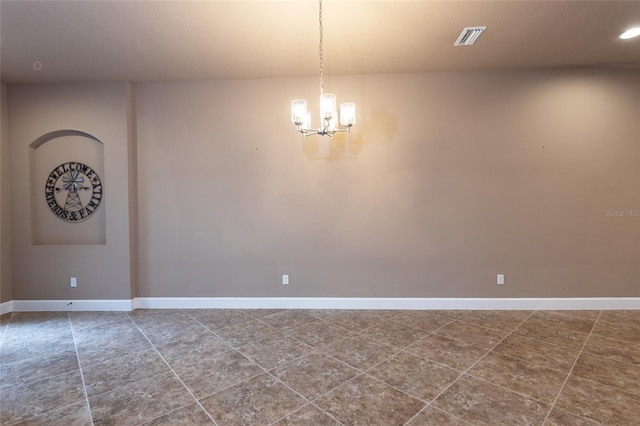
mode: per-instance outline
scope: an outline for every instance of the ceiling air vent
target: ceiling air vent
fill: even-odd
[[[477,39],[486,28],[486,26],[478,26],[474,27],[465,27],[458,38],[454,44],[454,46],[460,46],[473,45]]]

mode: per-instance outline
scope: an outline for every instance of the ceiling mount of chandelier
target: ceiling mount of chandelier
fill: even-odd
[[[292,101],[291,110],[291,119],[297,130],[305,137],[313,135],[327,135],[331,137],[336,133],[343,132],[349,133],[351,128],[355,123],[355,104],[351,102],[341,103],[340,109],[339,121],[343,128],[338,127],[338,115],[336,107],[336,97],[334,94],[324,93],[324,67],[323,44],[322,1],[323,0],[319,0],[319,46],[320,68],[320,114],[321,126],[316,129],[310,128],[311,124],[311,118],[310,113],[307,108],[307,104],[306,100],[298,99]]]

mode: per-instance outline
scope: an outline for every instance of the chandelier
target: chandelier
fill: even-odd
[[[342,103],[340,106],[340,124],[346,127],[340,128],[337,123],[338,117],[336,106],[336,97],[334,94],[324,93],[324,66],[323,41],[322,0],[319,0],[319,48],[320,70],[320,116],[321,124],[319,128],[315,129],[310,128],[311,122],[310,113],[307,109],[307,104],[306,100],[298,99],[292,101],[291,110],[291,119],[297,130],[305,137],[313,135],[327,135],[332,138],[335,133],[342,132],[350,133],[350,129],[355,123],[355,104],[351,102]]]

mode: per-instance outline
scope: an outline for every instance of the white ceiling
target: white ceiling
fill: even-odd
[[[138,81],[261,78],[311,76],[318,75],[318,5],[316,0],[276,1],[2,1],[0,1],[2,80],[7,83],[119,80]],[[620,40],[617,35],[630,27],[640,26],[640,1],[366,1],[324,0],[325,70],[328,74],[363,74],[499,68],[588,66],[594,65],[640,67],[640,39]],[[452,46],[464,26],[486,25],[487,29],[474,46],[458,47]]]

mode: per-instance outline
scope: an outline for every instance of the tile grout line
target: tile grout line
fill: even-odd
[[[74,330],[73,323],[71,319],[71,314],[67,312],[67,315],[71,331],[75,351],[82,383],[85,396],[85,400],[88,408],[92,426],[94,425],[93,416],[87,390],[83,371],[78,349],[78,347]]]
[[[331,345],[338,342],[331,343],[330,345],[318,346],[317,348],[309,345],[302,341],[296,338],[288,333],[294,333],[297,328],[306,326],[313,323],[313,322],[302,324],[298,327],[294,326],[288,328],[284,331],[278,329],[268,324],[263,322],[258,318],[254,318],[259,322],[270,328],[274,329],[278,334],[283,336],[287,338],[290,338],[311,349],[311,352],[303,355],[299,357],[292,360],[286,362],[292,362],[296,359],[298,359],[315,352],[317,353],[321,353],[330,357],[343,364],[347,365],[351,368],[355,368],[354,367],[343,362],[337,359],[325,352]],[[384,362],[390,358],[397,355],[401,352],[409,353],[411,352],[407,352],[407,348],[411,347],[416,343],[426,338],[431,335],[435,334],[439,329],[445,327],[450,324],[458,321],[461,323],[467,323],[462,319],[467,317],[467,315],[463,315],[459,317],[451,319],[445,324],[431,332],[417,341],[408,346],[404,348],[400,348],[399,350],[383,360],[366,370],[361,370],[358,368],[354,369],[361,372],[361,374],[365,374],[373,379],[393,388],[414,398],[414,396],[407,393],[388,384],[382,380],[378,379],[367,372],[372,368],[379,364]],[[311,405],[326,414],[333,418],[331,415],[325,412],[321,409],[313,402],[324,395],[324,394],[317,398],[312,401],[305,398],[287,385],[264,368],[259,365],[260,369],[288,388],[294,392],[299,395]],[[469,368],[470,369],[474,367],[477,363],[481,361],[492,351],[505,339],[514,334],[518,327],[519,326],[515,326],[509,333],[502,338],[500,342],[499,342],[491,348],[488,352]],[[391,317],[377,322],[377,324],[391,323],[398,324],[402,325],[403,323],[398,321],[395,317]],[[214,335],[220,338],[226,342],[226,339],[223,339],[219,336],[211,329],[198,321],[197,318],[193,318],[190,314],[186,314],[189,316]],[[431,403],[426,403],[426,406],[416,414],[416,415],[428,408],[430,406],[448,415],[452,415],[445,411],[431,405]],[[341,326],[321,318],[313,317],[320,321],[329,324],[335,325],[336,327],[345,328]],[[343,339],[338,340],[341,341],[351,336],[360,336],[365,337],[359,332],[353,332],[347,329],[351,334]],[[229,345],[229,349],[233,349],[240,354],[250,359],[252,358],[246,356],[242,351],[231,345]],[[258,374],[247,379],[242,380],[231,386],[236,386],[237,384],[250,379],[259,375]],[[521,336],[522,338],[529,339],[533,341],[537,341],[537,339],[532,339],[529,337]],[[301,410],[304,406],[303,405],[291,413]],[[343,385],[354,379],[359,375],[343,383]],[[508,389],[502,388],[513,393],[519,393]],[[488,381],[484,380],[487,383],[500,387]],[[561,345],[555,345],[551,343],[544,342],[557,347]],[[530,396],[524,394],[520,394],[528,398],[530,398]],[[367,329],[375,326],[375,324],[365,328]],[[524,322],[530,318],[532,318],[530,314],[529,317],[522,322]],[[471,377],[476,377],[468,373],[467,373]],[[387,345],[385,342],[385,345],[393,347],[393,345]],[[492,329],[490,326],[485,328]],[[335,389],[335,388],[328,391],[327,393]],[[469,324],[476,325],[478,324],[470,323]],[[419,356],[420,355],[411,354],[415,356]],[[437,364],[437,362],[429,360]],[[595,332],[593,335],[596,336]],[[455,338],[451,340],[456,340]],[[336,388],[340,386],[339,384]],[[420,399],[419,397],[415,399]],[[590,334],[588,337],[590,337],[591,333]],[[222,390],[217,392],[224,391]],[[594,324],[595,327],[595,321]]]
[[[291,335],[281,331],[284,335],[301,343],[312,348],[311,352],[296,359],[302,358],[314,352],[324,355],[345,366],[358,372],[354,377],[330,389],[311,400],[304,397],[281,380],[273,375],[272,376],[306,400],[315,407],[342,425],[343,424],[332,415],[328,413],[318,406],[315,402],[325,395],[363,375],[375,380],[410,397],[426,404],[426,402],[371,375],[367,371],[403,351],[402,348],[387,344],[375,339],[332,323],[323,319],[318,319],[322,322],[342,328],[353,334],[346,337],[324,347],[316,348]],[[376,342],[397,350],[393,354],[370,367],[366,370],[362,370],[343,361],[326,352],[326,348],[356,335],[361,337],[368,338]],[[385,322],[393,322],[390,318],[379,320],[375,323],[361,331],[365,331]],[[288,328],[291,329],[296,328],[293,326]],[[307,325],[303,323],[301,326]],[[449,322],[454,322],[456,319]],[[286,362],[288,363],[294,360]]]
[[[407,350],[417,344],[431,336],[435,335],[449,339],[458,342],[468,344],[468,343],[444,335],[438,334],[438,331],[458,321],[460,318],[455,318],[428,333],[426,336],[422,337],[414,342],[407,346],[401,349],[409,353]],[[415,355],[417,354],[412,354]]]
[[[539,317],[533,318],[534,321],[538,321],[546,323],[551,326],[561,328],[561,329],[585,334],[589,334],[588,332],[579,330],[575,328],[568,326],[564,325],[564,322],[569,319],[584,321],[596,321],[591,318],[582,317],[569,314],[556,311],[539,310],[534,313],[540,313],[540,315],[545,315],[558,318],[562,320],[563,324],[559,324],[551,322],[548,318],[543,317]],[[600,314],[598,314],[597,319]]]
[[[365,373],[361,370],[350,365],[336,358],[322,350],[322,348],[317,348],[310,345],[296,337],[287,333],[287,330],[292,330],[298,326],[291,326],[284,330],[279,330],[283,335],[292,339],[311,348],[313,350],[300,357],[296,358],[296,360],[307,356],[315,352],[327,356],[351,369],[355,370],[360,373],[350,379],[343,382],[312,399],[308,399],[277,377],[267,371],[270,375],[297,394],[305,399],[310,404],[337,422],[341,425],[343,424],[331,414],[319,407],[315,402],[323,396],[340,387],[343,385],[352,381],[356,378]],[[360,335],[359,333],[320,318],[314,317],[319,321],[331,325],[345,329],[351,334],[333,343],[334,344],[356,335]],[[380,320],[366,328],[365,326],[365,330],[369,329],[383,322],[385,320]],[[258,319],[262,323],[274,328],[274,327]],[[291,360],[284,363],[287,364],[295,360]],[[304,324],[301,324],[300,327],[307,325],[308,323]],[[297,411],[304,407],[300,407]]]
[[[429,402],[429,406],[430,405],[441,396],[463,377],[476,365],[480,362],[490,353],[501,343],[508,337],[513,334],[516,329],[530,318],[537,311],[531,311],[531,313],[493,346],[487,350],[487,352],[469,367],[465,370],[462,373],[459,377],[447,386],[435,397]],[[450,413],[444,411],[448,414],[452,414]],[[467,314],[462,317],[467,315]]]
[[[1,349],[4,342],[5,337],[10,324],[11,323],[12,315],[10,312],[7,321],[7,322],[3,327],[2,334],[0,337],[0,347]],[[0,394],[3,390],[2,387],[2,383],[0,383]]]
[[[356,335],[390,347],[397,350],[384,359],[376,363],[364,370],[353,366],[336,358],[332,355],[321,350],[322,353],[347,366],[355,369],[361,373],[351,379],[339,385],[318,397],[314,401],[320,398],[335,389],[354,380],[358,377],[364,375],[391,388],[425,404],[426,405],[413,416],[406,421],[405,424],[409,422],[421,412],[425,409],[430,406],[430,403],[390,384],[372,375],[369,371],[387,361],[402,352],[417,356],[406,351],[406,349],[433,334],[437,331],[457,321],[467,315],[468,312],[458,317],[449,320],[444,324],[404,348],[400,348],[394,345],[388,344],[369,336],[364,335],[359,332],[355,332],[352,336]],[[365,331],[379,324],[390,322],[395,324],[404,325],[404,324],[393,321],[393,317],[381,320],[377,323],[361,331]],[[433,363],[434,361],[429,359]]]
[[[396,351],[386,358],[364,370],[351,365],[341,360],[326,352],[326,347],[331,346],[330,344],[323,348],[314,348],[315,351],[327,356],[344,365],[359,372],[356,376],[338,385],[310,401],[310,403],[322,411],[327,413],[314,403],[323,396],[363,375],[372,379],[425,404],[426,405],[407,421],[408,422],[430,405],[429,402],[410,394],[405,391],[387,383],[384,381],[368,373],[368,371],[385,362],[401,352],[406,351],[402,348],[382,342],[372,337],[360,334],[360,332],[353,332],[353,334],[339,341],[344,340],[349,337],[357,335],[392,348]],[[387,322],[391,322],[398,324],[390,319],[383,319],[374,324],[362,330],[365,331],[377,325]],[[465,314],[460,317],[453,319],[436,329],[437,330],[450,324],[456,321],[467,314]],[[426,336],[411,344],[412,345],[432,334],[435,330]],[[288,336],[294,339],[299,341],[296,337]]]
[[[584,350],[584,354],[591,357],[594,357],[607,362],[614,363],[623,364],[634,368],[640,370],[640,364],[635,364],[631,362],[627,361],[619,360],[613,358],[609,358],[603,355],[599,354],[592,353]],[[620,390],[626,393],[638,396],[640,396],[640,391],[637,392],[624,389],[614,385],[601,382],[594,379],[584,378],[582,379],[594,381],[602,384],[606,386],[612,387]]]
[[[18,424],[27,421],[35,419],[43,415],[61,410],[73,406],[77,404],[77,402],[73,402],[73,403],[59,407],[57,407],[39,414],[35,414],[28,418],[24,419],[19,419],[14,422],[9,424]],[[72,373],[72,371],[69,371],[57,374],[50,377],[46,377],[29,383],[29,384],[33,384],[38,383],[45,380],[53,379],[60,376],[65,375]],[[21,387],[29,385],[26,383],[18,383],[10,387],[10,389],[17,387]],[[2,382],[0,382],[0,393],[9,391],[9,389],[2,389]],[[5,330],[8,330],[9,322],[6,323]],[[16,360],[9,363],[8,364],[16,362],[21,362],[21,360]],[[76,360],[78,360],[77,355],[77,350],[76,353]],[[2,338],[4,338],[4,332]],[[73,338],[73,332],[72,334],[72,340]],[[3,342],[0,340],[0,344]],[[10,322],[11,317],[9,317]]]
[[[456,416],[438,407],[433,406],[430,402],[417,413],[404,423],[403,426],[407,426],[422,413],[426,411],[427,409],[431,408],[453,418],[462,423],[465,425],[474,426],[472,423],[467,422],[467,421]]]
[[[461,422],[465,424],[465,425],[474,426],[473,424],[457,416],[447,412],[444,410],[438,407],[432,406],[434,405],[429,404],[428,407],[430,407],[433,409],[452,417]]]
[[[557,411],[561,411],[572,416],[575,416],[581,419],[586,419],[589,423],[590,421],[589,425],[594,424],[592,425],[605,426],[611,426],[610,424],[608,425],[600,422],[600,421],[585,417],[579,414],[574,413],[562,408],[553,407],[552,411],[556,410]],[[543,426],[546,424],[544,423],[541,425]]]
[[[430,333],[408,346],[401,350],[404,352],[435,363],[452,369],[455,371],[460,371],[444,364],[435,361],[429,358],[425,358],[416,354],[407,351],[407,349],[415,345],[429,337],[435,335],[444,337],[449,339],[449,337],[437,334],[438,331],[458,321],[466,316],[470,314],[469,312],[457,317],[450,320],[446,323],[430,332]],[[421,413],[429,407],[433,407],[435,409],[439,409],[432,406],[432,402],[454,383],[460,379],[458,378],[450,384],[434,398],[430,401],[426,403],[425,407],[424,407],[413,416],[404,423],[406,425],[408,424]],[[380,364],[379,362],[370,368],[374,368]],[[440,409],[439,410],[451,416],[451,414]],[[456,339],[450,339],[463,343],[465,343]],[[460,376],[464,375],[464,371]],[[452,416],[457,419],[453,414]]]
[[[200,402],[195,396],[191,390],[187,387],[183,381],[164,357],[159,351],[140,327],[130,315],[127,315],[131,321],[136,327],[152,347],[165,364],[170,370],[195,401],[198,406],[202,409],[211,420],[214,425],[218,426],[218,423],[214,420],[206,409],[202,406]],[[166,413],[162,415],[169,414]],[[148,420],[150,421],[154,419]]]
[[[193,403],[190,402],[182,406],[176,408],[164,414],[162,414],[151,419],[145,421],[142,423],[134,425],[136,426],[143,426],[147,425],[156,420],[169,415],[187,407]]]
[[[326,392],[312,399],[310,399],[301,394],[289,385],[266,369],[265,372],[298,395],[302,397],[305,401],[341,425],[345,425],[342,422],[335,418],[332,414],[328,413],[317,405],[314,401],[320,398],[326,394],[361,375],[357,374],[352,378],[330,389]],[[305,357],[314,353],[330,356],[322,352],[319,348],[315,348],[307,344],[292,336],[286,336],[308,346],[313,350],[295,359],[283,363],[283,366],[287,364]],[[298,411],[304,407],[304,404],[303,406],[288,415]],[[286,415],[283,418],[279,419],[274,423],[287,417]],[[354,367],[348,365],[349,369]],[[347,365],[341,361],[337,360],[341,363]]]
[[[414,342],[402,348],[400,348],[394,345],[383,342],[373,337],[357,333],[360,337],[371,339],[375,342],[397,349],[397,351],[388,357],[366,369],[362,372],[366,372],[386,361],[392,357],[403,351],[409,353],[405,350],[420,342],[443,328],[448,326],[458,321],[462,317],[466,316],[468,314],[464,314],[464,315],[450,320],[444,324],[429,332],[424,336],[420,338]]]
[[[364,375],[370,378],[402,393],[410,397],[424,402],[426,405],[413,416],[407,422],[415,421],[415,417],[428,410],[430,413],[434,410],[456,419],[465,424],[469,424],[468,422],[449,413],[443,409],[433,405],[436,399],[440,397],[441,393],[429,402],[425,402],[420,398],[418,398],[391,385],[390,385],[383,380],[371,375],[376,367],[383,363],[388,362],[390,358],[397,356],[402,352],[425,359],[436,364],[459,371],[458,369],[444,364],[441,364],[428,358],[409,352],[409,349],[419,342],[423,341],[429,337],[434,335],[441,336],[440,334],[436,334],[439,330],[453,323],[459,323],[457,324],[467,323],[473,325],[490,329],[494,329],[491,327],[487,327],[483,325],[474,324],[473,322],[468,322],[473,313],[470,310],[468,314],[464,314],[456,318],[447,318],[447,323],[434,330],[407,346],[397,346],[391,345],[381,342],[379,343],[394,349],[393,353],[381,361],[372,365],[371,367],[360,369],[338,359],[326,352],[331,346],[347,339],[350,337],[362,337],[372,341],[373,342],[380,342],[377,340],[366,336],[361,333],[377,325],[388,324],[396,324],[403,325],[405,324],[399,321],[400,315],[386,317],[375,322],[374,325],[366,325],[357,332],[349,330],[350,335],[329,344],[323,343],[314,347],[294,337],[287,333],[294,333],[299,329],[313,323],[304,323],[298,326],[294,326],[286,329],[286,331],[279,330],[274,327],[262,322],[259,318],[251,317],[271,329],[275,330],[277,335],[297,342],[310,350],[309,352],[280,364],[275,365],[283,365],[312,354],[315,353],[322,354],[359,372],[356,376],[333,388],[312,400],[306,398],[297,392],[281,380],[276,377],[268,370],[260,365],[250,357],[244,355],[245,346],[251,346],[251,342],[255,342],[258,339],[254,339],[237,346],[229,345],[226,340],[216,334],[215,330],[203,324],[197,319],[183,310],[185,314],[185,318],[190,318],[204,328],[203,332],[206,330],[214,336],[221,339],[224,344],[225,348],[222,352],[231,350],[232,349],[241,355],[247,358],[261,370],[258,373],[250,377],[239,381],[224,389],[212,393],[204,397],[204,398],[227,390],[232,387],[237,387],[244,382],[252,380],[261,375],[266,373],[267,377],[271,377],[278,382],[282,384],[296,394],[303,398],[306,403],[294,410],[289,415],[297,413],[304,409],[305,413],[309,410],[317,410],[339,423],[341,423],[327,412],[322,409],[316,404],[319,400],[343,385],[357,379],[360,375]],[[577,377],[579,373],[575,373],[578,362],[582,356],[592,355],[592,356],[604,359],[609,359],[604,355],[600,355],[590,352],[591,344],[595,341],[592,339],[601,338],[612,339],[612,341],[629,343],[628,341],[619,339],[610,338],[607,336],[602,334],[602,330],[597,334],[598,329],[596,329],[596,325],[611,324],[610,322],[604,320],[606,311],[601,311],[596,315],[593,316],[596,318],[589,318],[593,321],[593,325],[588,333],[584,333],[586,337],[580,349],[573,348],[571,353],[575,358],[572,364],[569,364],[563,369],[562,373],[567,375],[564,380],[560,389],[557,394],[553,403],[548,402],[546,403],[539,401],[550,408],[543,421],[545,425],[555,417],[550,416],[556,412],[556,411],[566,413],[569,415],[575,415],[579,413],[578,411],[574,410],[572,406],[567,409],[559,408],[557,404],[569,381]],[[493,353],[498,355],[498,346],[511,336],[513,337],[517,337],[535,342],[541,342],[556,347],[568,348],[559,344],[556,344],[518,334],[518,328],[525,322],[531,319],[536,317],[536,311],[531,314],[518,325],[515,326],[510,332],[505,331],[507,334],[497,343],[475,362],[467,369],[462,372],[462,376],[460,376],[456,379],[448,386],[444,389],[451,394],[451,390],[450,388],[455,382],[459,382],[465,375],[476,379],[485,383],[513,394],[520,395],[528,399],[538,400],[526,394],[518,392],[496,384],[488,380],[477,377],[470,372],[473,368],[477,368],[479,364]],[[68,313],[62,316],[62,324],[71,322],[71,332],[76,354],[76,360],[78,363],[78,367],[80,370],[86,402],[89,410],[90,415],[92,415],[86,386],[83,375],[83,371],[81,367],[79,353],[79,347],[83,342],[83,334],[85,329],[81,318],[76,318],[72,313]],[[147,324],[146,317],[141,317],[137,319],[140,321],[140,327],[130,314],[127,317],[127,322],[131,321],[143,335],[158,354],[159,351],[142,330],[141,327],[150,332],[153,338],[152,328],[147,330],[147,325],[151,327],[151,323]],[[4,324],[4,328],[0,334],[0,343],[4,345],[6,343],[12,341],[13,332],[8,327],[15,324],[20,326],[21,322],[19,318],[15,318],[11,324],[8,322]],[[163,416],[189,406],[194,407],[188,401],[186,404],[160,416],[154,418],[150,420],[146,420],[144,424],[150,423]],[[170,369],[175,376],[182,382],[180,378],[172,368],[172,364],[168,363],[160,353],[160,357]],[[339,327],[343,327],[330,321],[320,318],[314,317],[319,321]],[[242,337],[239,341],[244,341],[241,339],[247,335],[239,335],[242,330],[236,330],[236,336],[231,338],[231,340],[237,340],[238,336]],[[167,332],[171,328],[169,322],[164,322],[160,320],[161,325],[167,328]],[[85,369],[87,369],[91,363],[87,364],[88,359],[83,356],[83,364]],[[269,330],[265,330],[265,335],[259,339],[269,339],[269,336],[275,336],[266,333]],[[82,405],[81,399],[76,403],[62,407],[63,408],[73,406],[81,403],[80,408]],[[502,354],[508,357],[516,359],[521,359],[512,355]],[[636,365],[632,363],[624,361],[615,361],[625,364]],[[461,341],[456,339],[446,336],[442,336],[453,341]],[[46,412],[59,411],[62,408],[56,408],[55,410],[50,410]],[[158,341],[159,347],[163,347],[163,343]],[[538,414],[541,418],[544,410]],[[270,371],[276,372],[275,368],[271,368]],[[286,416],[276,421],[277,422],[283,420]],[[90,378],[87,378],[87,382],[91,382]],[[604,347],[607,347],[606,342],[604,342]],[[526,360],[525,360],[520,360],[525,362],[531,362]],[[571,369],[566,373],[570,365]],[[215,424],[215,420],[209,417]],[[567,361],[571,362],[569,356]],[[594,424],[601,424],[594,421]],[[7,320],[11,322],[11,317]],[[205,409],[205,414],[209,414]],[[562,380],[561,375],[558,379]],[[182,383],[187,390],[189,389]],[[623,390],[623,392],[630,393],[627,391]],[[198,404],[203,410],[202,405]],[[80,339],[80,343],[76,341]],[[553,397],[552,393],[549,397]],[[565,400],[563,397],[563,404]],[[408,325],[405,326],[412,328]],[[194,398],[196,397],[191,393]],[[478,319],[479,322],[482,319]],[[481,355],[484,352],[480,352]]]
[[[551,404],[540,400],[533,397],[527,394],[507,388],[507,387],[492,382],[487,379],[473,375],[473,374],[465,373],[470,377],[501,389],[507,392],[516,394],[521,396],[551,407]],[[631,393],[613,386],[602,383],[592,379],[582,378],[582,380],[594,382],[600,384],[604,386],[611,387],[622,392],[627,394],[636,395],[636,394]],[[572,415],[576,415],[580,417],[584,417],[580,414],[563,409],[554,407],[556,410],[560,410],[568,413]],[[588,420],[596,424],[601,425],[599,421],[588,418]]]
[[[11,322],[11,313],[10,316],[8,318],[7,323],[3,326],[2,335],[1,337],[0,335],[0,346],[3,344],[5,336],[7,332],[9,325]]]
[[[441,366],[449,368],[457,372],[460,371],[435,361],[429,358],[425,358],[407,351],[407,349],[411,347],[432,335],[437,335],[437,331],[438,331],[452,324],[457,322],[462,318],[470,314],[466,313],[458,317],[451,319],[441,326],[433,330],[428,334],[409,345],[401,349],[389,357],[382,361],[373,365],[363,373],[366,374],[370,377],[382,382],[387,385],[425,403],[425,406],[405,422],[404,425],[408,424],[422,412],[433,405],[432,403],[442,392],[430,401],[425,401],[401,390],[371,375],[368,371],[380,365],[399,353],[402,352],[427,360]],[[450,385],[445,387],[446,390],[460,378],[458,378],[451,383]],[[452,417],[457,418],[456,416],[452,415]],[[449,415],[452,414],[444,412]],[[436,409],[438,407],[432,407]]]
[[[572,374],[574,369],[584,350],[589,340],[593,334],[593,330],[595,329],[602,314],[602,311],[600,311],[589,333],[582,346],[578,355],[575,360],[554,400],[551,405],[549,410],[542,423],[542,426],[546,424],[549,417],[561,395],[568,381]]]
[[[497,346],[493,347],[490,351],[495,351],[497,354],[520,361],[560,373],[564,373],[563,371],[544,365],[536,361],[532,361],[510,354],[504,352],[496,351]],[[578,349],[571,348],[567,346],[564,346],[542,340],[535,339],[530,337],[515,333],[516,329],[523,323],[521,323],[515,327],[510,334],[513,334],[515,337],[535,342],[553,346],[557,348],[579,352]],[[473,376],[477,379],[488,381],[479,377]],[[506,338],[509,336],[505,336],[505,340]]]
[[[549,406],[550,404],[535,398],[529,395],[522,392],[507,388],[503,385],[498,384],[494,383],[487,379],[473,375],[474,374],[464,373],[468,376],[485,383],[490,385],[501,389],[509,393],[518,395],[530,400],[534,401],[546,406]]]
[[[578,349],[552,342],[540,339],[526,335],[515,333],[514,332],[515,336],[517,336],[526,339],[534,341],[534,342],[546,344],[556,347],[560,348],[573,350],[578,351]],[[588,333],[578,331],[569,329],[564,329],[567,330],[572,331],[584,334],[589,335]]]
[[[283,418],[301,409],[306,405],[312,403],[309,399],[305,397],[266,369],[254,361],[249,357],[243,353],[237,348],[229,343],[222,337],[201,322],[194,316],[185,312],[188,315],[195,321],[207,329],[207,330],[230,346],[231,350],[235,351],[242,356],[246,358],[263,371],[263,372],[239,381],[225,388],[212,393],[202,398],[205,398],[219,393],[266,373],[269,376],[273,378],[280,383],[302,398],[307,403],[299,407],[291,413],[287,414]],[[286,363],[291,362],[307,356],[317,350],[303,342],[299,342],[310,348],[311,351]],[[258,321],[282,334],[283,336],[288,337],[284,332],[272,326],[257,319]],[[297,341],[297,339],[290,337],[293,339]]]
[[[429,337],[435,335],[439,336],[462,343],[469,344],[457,339],[440,334],[438,334],[439,331],[448,326],[459,321],[462,318],[469,314],[463,314],[462,316],[452,319],[447,322],[441,326],[433,330],[426,335],[404,348],[405,350],[415,345]]]
[[[357,333],[344,327],[321,320],[317,321],[330,326],[339,328],[346,332],[344,336],[334,342],[333,342],[325,346],[330,346],[338,343],[350,337],[354,336]],[[294,330],[295,327],[292,327],[286,330],[281,332],[285,335],[284,336],[292,338],[299,342],[303,343],[312,348],[317,349],[308,343],[303,341],[290,333]],[[306,324],[300,327],[308,325]],[[313,323],[308,323],[311,324]]]
[[[532,311],[529,316],[528,316],[522,321],[517,325],[494,345],[480,358],[464,371],[464,375],[468,372],[486,357],[490,353],[505,340],[510,336],[523,324],[533,316],[536,311]]]
[[[292,388],[282,381],[276,377],[275,379],[294,392],[302,397],[307,402],[295,410],[272,422],[268,425],[273,425],[300,411],[307,406],[311,406],[315,408],[328,417],[333,420],[341,426],[346,426],[342,422],[335,418],[332,414],[328,413],[321,408],[312,401],[306,398],[297,392]]]
[[[336,419],[331,415],[318,407],[312,401],[301,394],[279,378],[247,356],[234,346],[229,344],[226,340],[217,334],[202,323],[195,317],[187,312],[187,314],[198,323],[209,330],[213,334],[222,340],[238,353],[253,363],[264,372],[263,373],[257,374],[225,388],[206,396],[207,397],[226,390],[241,383],[245,382],[265,373],[302,398],[306,403],[299,407],[295,410],[278,419],[270,424],[276,423],[281,420],[305,407],[307,405],[311,404],[325,414],[340,424],[344,426],[341,422]],[[294,337],[286,335],[283,331],[278,330],[283,336],[288,337],[298,342],[303,344],[311,349],[311,351],[301,356],[286,362],[285,364],[295,361],[315,352],[319,352],[317,349],[305,343],[300,341]],[[268,326],[275,329],[276,328],[269,325],[270,324],[263,323]]]

